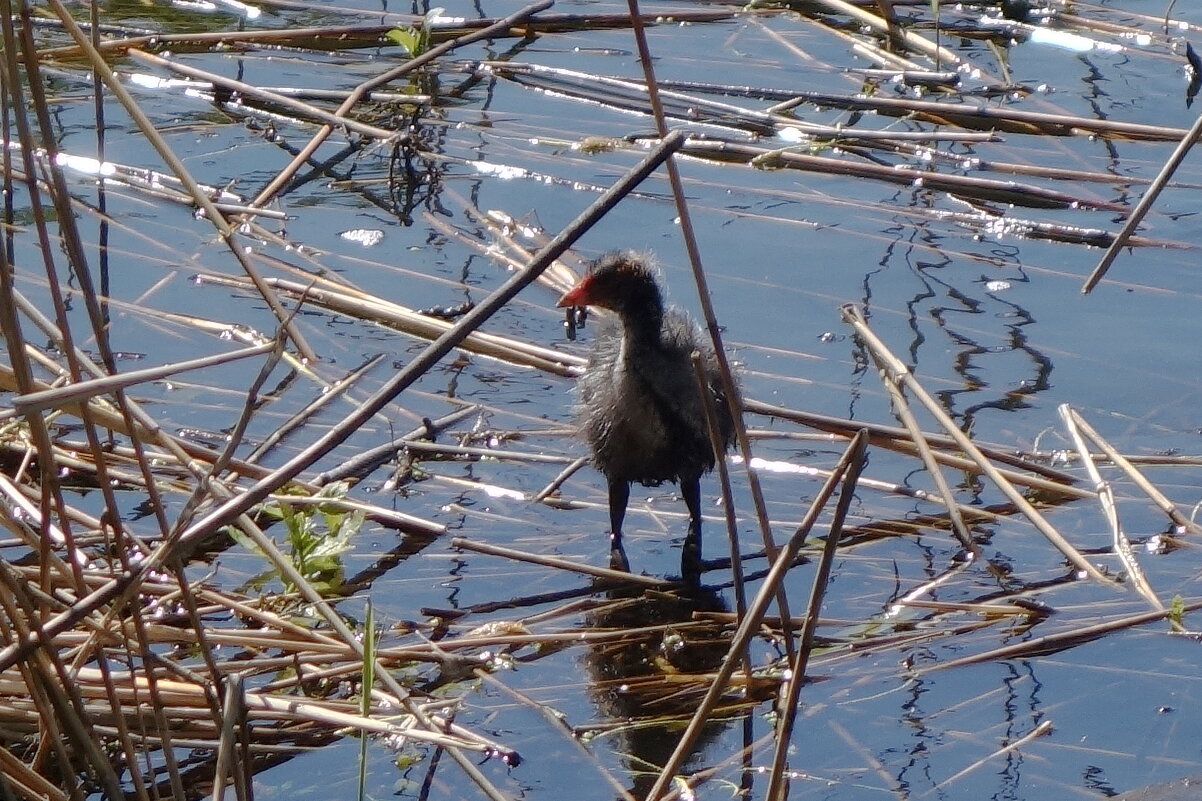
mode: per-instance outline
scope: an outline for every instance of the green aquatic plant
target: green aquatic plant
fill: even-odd
[[[1175,632],[1185,631],[1184,622],[1184,615],[1186,611],[1184,598],[1179,595],[1175,595],[1172,600],[1166,614],[1166,618]]]
[[[429,10],[424,16],[420,26],[404,28],[395,28],[387,32],[386,37],[405,50],[412,59],[421,55],[429,49],[430,41],[430,33],[433,21],[444,13],[444,9],[440,7]]]
[[[349,510],[340,504],[320,502],[341,500],[349,488],[345,482],[336,482],[320,489],[312,501],[302,504],[279,500],[264,505],[259,512],[262,516],[282,522],[286,530],[286,556],[302,577],[323,595],[340,586],[343,576],[341,554],[349,549],[351,539],[362,527],[365,517],[363,510]],[[297,589],[282,571],[273,568],[252,579],[247,585],[260,587],[273,578],[278,578],[288,593]],[[231,535],[248,550],[267,557],[258,546],[235,529],[230,529]]]
[[[360,696],[360,715],[365,718],[369,718],[371,714],[371,691],[375,681],[374,673],[376,656],[376,643],[373,608],[369,598],[366,607],[363,628],[363,663]],[[357,780],[357,800],[362,801],[366,798],[366,783],[368,734],[364,732],[360,734]]]

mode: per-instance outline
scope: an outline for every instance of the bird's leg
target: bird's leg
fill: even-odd
[[[630,485],[627,481],[615,479],[609,479],[608,485],[609,493],[609,506],[611,530],[611,568],[629,571],[628,563],[622,542],[622,527],[630,493]]]
[[[682,477],[680,481],[681,492],[689,513],[688,532],[682,549],[682,576],[686,581],[697,582],[702,571],[701,509],[700,476]]]
[[[609,566],[611,570],[619,571],[629,573],[630,571],[629,561],[623,546],[620,540],[613,540],[611,543],[610,559]]]

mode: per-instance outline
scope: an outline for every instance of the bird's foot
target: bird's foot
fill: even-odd
[[[621,536],[615,534],[611,536],[610,568],[624,572],[630,572],[629,561],[623,546]]]

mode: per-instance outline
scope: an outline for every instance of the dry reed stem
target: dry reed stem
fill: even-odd
[[[83,551],[69,542],[60,528],[49,519],[44,519],[40,508],[34,505],[31,499],[26,498],[19,486],[6,476],[0,474],[0,493],[11,501],[11,506],[6,505],[5,523],[31,551],[37,552],[45,546],[38,537],[47,537],[56,545],[67,549],[69,559],[81,567],[88,561]],[[40,563],[44,570],[52,568],[59,574],[59,578],[68,583],[73,583],[72,568],[53,550],[47,550],[42,552],[45,560]]]
[[[910,453],[915,450],[904,428],[833,417],[750,400],[746,402],[747,410],[760,414],[787,420],[849,438],[860,428],[868,430],[873,446]],[[1009,480],[1039,490],[1083,498],[1092,497],[1092,493],[1073,486],[1077,479],[1071,474],[1028,459],[1005,450],[999,445],[977,443],[977,448],[992,461],[1038,474],[1028,477],[1013,471],[1003,471]],[[940,448],[935,454],[936,460],[958,469],[968,469],[979,473],[979,463],[942,452],[946,450],[958,450],[959,446],[953,437],[925,431],[923,437],[928,444]]]
[[[997,749],[989,755],[978,760],[949,777],[939,782],[931,789],[935,792],[941,792],[957,781],[980,768],[990,761],[1010,753],[1031,743],[1037,738],[1050,734],[1053,730],[1053,722],[1048,719],[1043,719],[1028,733]]]
[[[853,468],[855,451],[862,452],[864,437],[854,439],[844,452],[829,478],[815,496],[802,523],[783,547],[779,549],[770,571],[732,638],[729,649],[706,693],[668,760],[660,770],[653,788],[648,792],[647,801],[660,801],[679,770],[741,661],[740,657],[754,633],[758,630],[768,606],[778,594],[783,580],[819,515],[845,474]]]
[[[76,407],[98,395],[104,395],[140,384],[159,380],[183,372],[202,369],[268,353],[275,347],[272,343],[266,343],[227,353],[213,355],[160,366],[84,380],[68,385],[17,396],[13,401],[13,411],[0,416],[33,414],[53,408]]]
[[[698,394],[702,406],[708,435],[718,476],[727,536],[737,613],[741,617],[746,611],[745,582],[739,550],[737,518],[735,513],[732,489],[726,459],[726,445],[722,440],[715,402],[705,369],[699,352],[695,351],[690,355]],[[750,677],[751,667],[750,654],[743,655],[745,669]]]
[[[288,494],[273,494],[267,497],[272,503],[293,505],[299,507],[317,506],[340,512],[363,512],[366,518],[381,525],[407,533],[426,536],[437,536],[447,533],[447,527],[443,524],[403,512],[349,497],[311,496]]]
[[[406,443],[426,438],[433,439],[451,426],[467,417],[479,414],[483,407],[478,404],[469,404],[461,407],[434,420],[424,419],[421,425],[394,440],[366,450],[346,460],[339,466],[313,476],[312,483],[316,486],[323,486],[335,481],[354,479],[358,480],[399,455]]]
[[[719,371],[723,393],[726,399],[737,445],[746,465],[747,484],[764,547],[770,558],[775,557],[777,548],[758,475],[749,467],[752,456],[750,440],[747,435],[740,390],[735,379],[714,309],[683,185],[676,160],[670,156],[664,164],[670,184],[682,236],[697,292],[702,315]],[[654,65],[639,11],[638,0],[627,0],[632,22],[632,29],[644,76],[645,88],[659,136],[664,139],[669,133]],[[780,588],[775,596],[780,615],[786,621],[790,616],[787,594]],[[791,656],[794,651],[792,630],[785,629],[783,640],[785,651]]]
[[[843,142],[848,140],[869,143],[931,142],[935,141],[981,143],[999,140],[994,133],[925,131],[919,132],[870,130],[816,124],[778,113],[808,100],[804,97],[797,98],[791,103],[780,103],[765,112],[666,89],[661,86],[657,90],[660,98],[673,101],[672,114],[674,119],[712,127],[744,130],[763,135],[778,134],[784,129],[799,131],[815,142]],[[491,61],[473,65],[491,75],[500,75],[525,86],[553,90],[557,93],[624,110],[654,115],[654,107],[647,81],[638,82],[562,68],[528,63]]]
[[[1105,621],[1101,623],[1084,627],[1076,626],[1070,631],[1038,637],[1019,643],[995,648],[979,654],[963,657],[916,670],[915,675],[919,677],[932,672],[990,661],[1028,657],[1056,652],[1110,633],[1156,621],[1177,613],[1173,610],[1164,609],[1145,612]],[[1185,614],[1202,608],[1202,600],[1181,604],[1180,611]]]
[[[263,277],[247,256],[234,229],[221,213],[217,210],[183,163],[174,153],[150,120],[73,19],[61,0],[48,0],[49,4],[110,91],[122,105],[142,134],[185,187],[206,217],[217,229],[232,254],[255,285],[258,291],[303,357],[312,362],[317,356],[291,320],[291,316],[263,282]]]
[[[1067,404],[1063,404],[1057,409],[1081,458],[1086,471],[1093,483],[1097,498],[1111,531],[1114,552],[1126,570],[1128,580],[1154,609],[1163,610],[1164,606],[1148,582],[1121,524],[1112,488],[1102,477],[1097,465],[1089,456],[1089,451],[1076,416]]]
[[[81,768],[71,754],[81,757],[94,773],[96,779],[107,793],[119,792],[120,784],[113,765],[101,751],[102,744],[95,741],[87,730],[82,713],[82,700],[57,652],[42,649],[20,667],[27,696],[31,697],[47,736],[41,740],[41,751],[54,750],[58,758],[74,772]],[[19,584],[14,582],[12,572],[5,563],[0,562],[0,604],[4,609],[2,627],[6,639],[25,639],[41,627],[39,613],[33,601]]]
[[[451,330],[454,323],[417,312],[384,299],[330,287],[318,289],[280,278],[268,278],[268,284],[278,291],[304,298],[306,303],[359,319],[375,322],[417,337],[433,340]],[[562,354],[544,347],[492,334],[477,331],[470,334],[457,346],[467,351],[508,363],[539,369],[552,374],[567,376],[575,374],[564,363],[572,364],[578,360],[571,358],[564,360]],[[250,288],[246,279],[216,274],[198,275],[203,283],[240,288]]]
[[[1078,208],[1102,210],[1122,214],[1128,208],[1118,203],[1075,195],[1014,181],[932,172],[915,168],[899,169],[893,166],[850,161],[843,159],[727,141],[691,140],[684,150],[687,154],[710,160],[755,163],[768,168],[777,167],[812,171],[827,174],[870,178],[887,183],[943,191],[980,200],[1035,208],[1058,209]]]
[[[277,105],[298,115],[299,119],[311,118],[323,124],[340,128],[388,143],[394,143],[408,137],[405,133],[376,127],[342,115],[330,113],[319,107],[233,79],[185,65],[175,61],[145,52],[136,48],[130,48],[125,56],[143,64],[159,68],[197,80],[204,81],[248,98]]]
[[[102,167],[105,173],[98,182],[102,188],[126,188],[139,195],[158,200],[163,200],[195,210],[196,206],[192,196],[173,187],[182,185],[178,178],[152,169],[109,161],[99,162],[86,156],[80,156],[61,150],[56,155],[67,163],[56,165],[65,172],[71,171],[74,163],[81,160],[88,168],[78,170],[85,178],[94,179],[97,168]],[[271,220],[286,221],[287,213],[277,210],[255,210],[245,205],[238,196],[223,188],[198,184],[205,193],[212,198],[216,208],[224,213],[245,213],[252,212]],[[47,191],[52,191],[52,182],[11,167],[8,172],[12,178]],[[47,172],[51,169],[50,154],[43,149],[34,149],[34,161]],[[92,214],[103,213],[76,197],[67,198],[72,206]],[[9,142],[9,149],[20,150],[22,146],[19,142]],[[107,224],[119,227],[120,222],[105,220]],[[114,302],[115,298],[107,298],[105,302]]]
[[[920,583],[896,599],[895,604],[904,605],[925,595],[932,594],[945,584],[949,584],[952,580],[968,571],[972,566],[972,562],[968,560],[963,560],[952,563],[934,576]]]
[[[214,778],[213,801],[223,801],[227,784],[231,777],[236,786],[237,798],[250,799],[248,784],[243,778],[250,775],[249,764],[242,763],[240,771],[233,766],[248,756],[245,746],[249,745],[249,731],[243,679],[240,674],[233,674],[226,679],[224,687],[224,702],[220,717],[221,729],[218,738],[217,756],[213,772]],[[244,746],[239,751],[235,750],[238,745]]]
[[[135,48],[159,47],[172,52],[212,52],[227,49],[246,51],[255,49],[304,48],[318,51],[375,48],[392,44],[385,35],[398,26],[421,26],[425,15],[399,14],[394,12],[389,15],[399,21],[395,24],[350,25],[322,27],[218,31],[200,31],[185,33],[155,33],[102,40],[96,47],[98,52],[118,57]],[[545,33],[568,32],[585,29],[618,29],[630,27],[629,16],[618,14],[561,14],[544,14],[535,20],[513,15],[502,19],[494,18],[463,20],[455,25],[435,25],[430,31],[432,41],[444,44],[453,39],[460,45],[483,38],[525,38]],[[648,26],[670,21],[698,23],[717,22],[737,17],[737,12],[725,10],[705,10],[683,7],[666,13],[646,15],[642,22]],[[65,61],[88,57],[87,51],[78,45],[42,49],[37,52],[39,59]],[[322,5],[316,9],[325,14],[329,7]]]
[[[335,112],[335,116],[343,116],[366,95],[376,88],[405,76],[461,46],[499,34],[518,24],[528,21],[530,17],[552,5],[553,0],[539,0],[500,20],[491,21],[482,28],[438,45],[407,61],[404,65],[387,71],[357,86]],[[328,125],[322,127],[298,153],[293,159],[255,198],[252,205],[262,206],[275,197],[334,130]]]
[[[532,503],[541,503],[547,500],[553,493],[557,492],[564,482],[589,462],[589,457],[578,457],[572,461],[541,490],[530,497]]]
[[[86,406],[65,404],[63,411],[81,419],[86,416],[99,426],[141,442],[159,445],[164,450],[157,456],[171,459],[177,462],[181,469],[190,468],[195,460],[209,464],[213,463],[220,457],[217,452],[209,448],[169,434],[161,429],[149,416],[139,416],[133,427],[127,425],[125,419],[109,405],[94,396]],[[229,463],[239,474],[259,478],[270,475],[270,471],[262,467],[235,459]],[[13,370],[5,365],[0,365],[0,389],[20,393],[22,389]],[[24,393],[52,391],[54,388],[44,382],[36,381]],[[54,453],[57,449],[51,448],[49,452]]]
[[[156,32],[152,34],[102,40],[94,49],[102,55],[123,55],[128,49],[162,46],[173,52],[192,50],[206,51],[216,48],[238,45],[258,45],[267,47],[296,46],[303,42],[313,49],[321,49],[323,40],[334,48],[361,46],[380,46],[381,38],[395,26],[387,25],[313,28],[292,28],[279,30],[201,31],[186,33],[168,33]],[[64,61],[89,58],[89,49],[79,44],[77,39],[77,45],[42,49],[38,51],[39,58],[45,61]],[[66,31],[71,33],[71,27],[60,19]]]
[[[1196,534],[1202,533],[1202,527],[1188,518],[1175,504],[1162,493],[1136,469],[1133,463],[1137,458],[1123,456],[1083,418],[1080,413],[1070,407],[1065,407],[1076,425],[1098,448],[1103,456],[1121,469],[1136,486],[1149,497],[1156,506],[1167,515],[1174,524],[1186,531]],[[1098,457],[1086,452],[1082,458],[1088,463]]]
[[[468,733],[460,726],[456,735],[449,735],[439,729],[447,728],[446,721],[438,717],[435,728],[421,729],[403,721],[398,723],[364,717],[356,712],[356,702],[352,700],[338,701],[277,696],[248,689],[243,695],[247,716],[262,721],[317,723],[335,729],[349,727],[363,732],[395,736],[450,747],[482,752],[497,748],[501,754],[510,752],[493,741]],[[221,730],[221,715],[213,715],[208,702],[209,687],[196,683],[159,679],[159,701],[169,716],[189,721],[187,736],[217,737]],[[148,678],[140,674],[119,673],[114,670],[113,675],[119,682],[115,687],[119,702],[127,704],[122,714],[132,723],[155,713],[138,702],[148,693]],[[109,695],[101,685],[103,678],[99,669],[86,668],[76,672],[82,698],[109,701]],[[121,707],[113,706],[92,706],[88,720],[102,719],[107,712]],[[23,709],[25,704],[17,700],[10,711]]]
[[[983,474],[990,479],[1007,498],[1018,507],[1040,533],[1044,536],[1082,572],[1107,586],[1115,586],[1054,528],[1001,474],[970,439],[964,435],[933,398],[929,396],[903,363],[895,357],[873,333],[857,307],[846,305],[841,310],[845,322],[852,326],[861,342],[886,368],[882,371],[888,379],[900,382],[906,386],[969,457],[978,462]]]
[[[1180,139],[1179,143],[1167,160],[1135,207],[1129,214],[1120,230],[1097,265],[1087,278],[1082,287],[1082,294],[1088,294],[1106,274],[1122,248],[1128,245],[1131,236],[1142,221],[1161,192],[1202,133],[1202,114],[1200,114],[1191,127]]]
[[[8,89],[8,99],[18,111],[10,118],[5,114],[5,122],[16,126],[22,144],[21,153],[28,174],[33,174],[32,158],[34,130],[25,110],[28,102],[22,86],[27,84],[39,122],[45,122],[48,113],[40,79],[35,75],[26,80],[18,59],[19,52],[28,64],[30,58],[27,26],[22,25],[19,32],[25,37],[18,51],[16,21],[7,3],[2,10],[4,83]],[[42,526],[49,526],[54,510],[65,508],[59,477],[43,458],[38,464],[41,490],[40,521]],[[27,346],[14,303],[0,303],[0,324],[8,351],[13,354],[22,354]],[[51,288],[51,300],[59,320],[66,316],[61,288],[56,278],[56,263],[51,247],[42,247],[41,252],[42,265]],[[41,242],[50,242],[47,210],[36,187],[29,186],[29,199],[34,226]],[[25,421],[37,453],[50,453],[52,446],[46,420],[40,415],[28,415]],[[9,252],[6,247],[0,257],[0,288],[5,298],[13,297],[15,272],[9,261]],[[27,361],[13,358],[13,373],[20,390],[27,391],[34,385],[32,371]],[[66,516],[59,516],[59,528],[64,544],[69,551],[74,551],[73,533]],[[62,227],[63,244],[74,256],[78,238],[72,236],[73,226]],[[36,550],[43,557],[42,564],[49,563],[48,551],[54,546],[49,536],[43,536]],[[57,213],[62,211],[62,192],[52,191],[49,198]],[[99,449],[96,433],[86,418],[88,441],[95,451]],[[72,561],[68,565],[77,581],[81,567]],[[62,190],[61,174],[55,173],[54,190]],[[72,376],[79,377],[78,365],[71,360]],[[96,770],[103,772],[104,766],[95,766]]]
[[[768,788],[764,797],[770,801],[784,801],[787,794],[785,781],[787,758],[792,742],[792,737],[801,691],[814,642],[822,604],[848,512],[852,503],[860,474],[866,463],[868,437],[866,432],[860,431],[849,444],[850,465],[843,474],[839,497],[825,541],[819,565],[814,576],[799,648],[795,658],[790,662],[790,676],[785,697],[780,705],[781,712],[776,731],[777,741],[773,756]]]
[[[322,388],[319,395],[295,413],[286,421],[277,427],[247,455],[246,462],[257,462],[292,432],[299,430],[321,410],[338,399],[343,399],[355,384],[384,359],[383,353],[368,357],[357,367],[341,378]]]
[[[813,0],[829,8],[832,12],[845,15],[887,36],[900,38],[902,43],[912,49],[934,58],[936,65],[943,64],[961,65],[962,61],[958,55],[909,30],[900,29],[895,25],[891,25],[881,17],[844,0]]]
[[[881,355],[873,349],[871,354],[881,372],[885,386],[890,396],[893,411],[908,431],[910,439],[928,474],[934,482],[952,524],[952,531],[964,549],[970,553],[973,559],[979,558],[981,553],[960,512],[960,508],[935,458],[930,446],[922,435],[921,429],[902,391],[902,381],[900,376],[894,376],[881,361]]]
[[[1187,134],[1187,130],[1120,120],[1100,119],[1057,113],[1027,111],[1007,106],[975,105],[934,101],[911,98],[901,99],[878,95],[869,96],[802,91],[792,92],[796,103],[806,102],[821,106],[832,106],[851,111],[872,111],[879,114],[907,118],[913,117],[936,124],[1009,133],[1050,136],[1096,135],[1109,138],[1159,142],[1178,141]]]
[[[674,582],[625,571],[598,567],[555,557],[525,552],[510,548],[473,541],[463,537],[454,537],[450,542],[451,546],[467,550],[545,566],[623,583],[662,588],[674,586]]]
[[[53,398],[57,406],[68,408],[82,408],[71,397],[83,390],[85,395],[91,396],[94,388],[110,391],[117,387],[125,386],[132,378],[139,380],[150,380],[146,376],[147,371],[135,371],[130,373],[98,378],[91,382],[80,383],[56,390],[47,390],[19,397],[17,403],[23,398],[35,398],[35,405],[39,404],[39,398]],[[414,517],[359,503],[343,503],[334,497],[322,501],[329,505],[346,509],[362,509],[368,511],[372,519],[407,530],[427,534],[443,533],[446,527]],[[219,454],[214,454],[211,460],[213,474],[218,473],[227,466],[234,466],[241,474],[262,477],[269,474],[265,471],[248,463],[229,459],[228,454],[239,440],[237,433],[230,438],[231,447],[224,458]],[[211,361],[219,363],[243,354],[253,355],[249,352],[269,347],[265,345],[228,355],[209,357],[200,361]],[[117,422],[118,418],[104,414],[100,418],[107,426],[130,434],[123,424],[129,418]],[[161,371],[173,372],[177,369],[193,369],[198,366],[194,361],[160,368],[151,368],[150,372]],[[202,453],[188,443],[179,442],[194,458]],[[103,466],[108,460],[98,459],[92,464],[98,467]],[[59,463],[72,463],[69,459],[59,456]],[[142,442],[142,437],[131,434],[133,441]],[[159,442],[169,445],[177,441],[168,439]],[[4,370],[0,368],[0,382],[4,376]],[[132,482],[137,483],[136,477],[129,477]],[[61,452],[56,448],[51,448],[57,454]],[[302,504],[304,499],[298,499]]]
[[[820,30],[826,35],[843,43],[852,51],[882,68],[880,71],[891,76],[919,71],[922,65],[870,43],[850,32],[839,29],[813,17],[803,15],[799,18],[805,23]],[[796,57],[798,61],[808,65],[815,61],[813,57],[802,50],[779,33],[757,19],[753,19],[748,22],[757,28],[759,32]]]

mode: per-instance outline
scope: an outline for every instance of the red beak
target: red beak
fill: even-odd
[[[590,290],[591,277],[586,277],[577,284],[560,298],[557,303],[557,307],[569,307],[586,306],[592,302]]]

